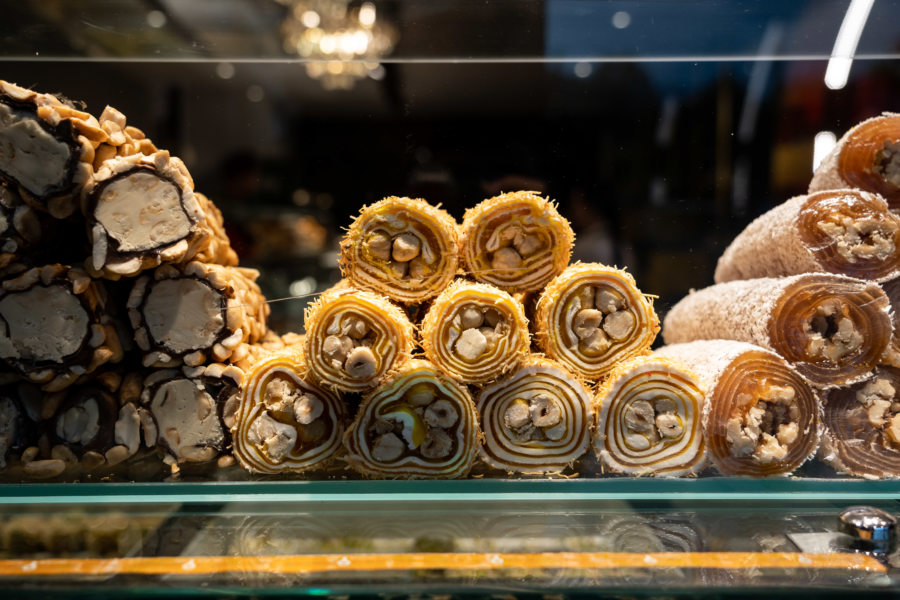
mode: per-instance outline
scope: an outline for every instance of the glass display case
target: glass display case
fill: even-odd
[[[215,202],[240,265],[259,270],[258,284],[269,305],[268,327],[279,334],[303,331],[305,309],[340,279],[340,241],[360,209],[390,195],[424,198],[460,221],[466,209],[503,192],[530,189],[553,200],[576,234],[571,260],[624,266],[663,317],[690,290],[709,286],[723,249],[757,216],[807,191],[813,171],[852,125],[897,107],[900,90],[900,0],[685,2],[565,0],[416,1],[300,0],[28,0],[4,5],[0,28],[0,80],[85,103],[74,108],[115,121],[140,129],[155,146],[183,159],[195,189]],[[355,596],[404,597],[736,597],[806,593],[828,596],[900,594],[900,557],[893,539],[900,507],[899,479],[851,477],[814,458],[789,475],[761,478],[721,476],[709,470],[687,478],[633,477],[612,473],[590,451],[560,476],[508,475],[478,465],[469,478],[455,481],[368,480],[341,465],[304,474],[250,475],[229,459],[198,466],[182,461],[169,438],[168,461],[150,448],[102,474],[59,472],[39,478],[13,464],[0,485],[0,588],[13,597]],[[77,255],[84,224],[59,219],[40,242],[59,256]],[[123,281],[112,281],[109,295],[130,297]],[[862,519],[841,512],[859,504],[871,508]],[[109,393],[123,394],[129,378],[121,373]],[[0,425],[4,453],[15,437]],[[54,389],[33,402],[49,407]]]

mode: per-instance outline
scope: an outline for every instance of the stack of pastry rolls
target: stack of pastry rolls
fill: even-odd
[[[895,333],[900,271],[900,216],[896,214],[900,188],[900,115],[886,114],[857,125],[844,136],[814,174],[808,194],[793,198],[757,218],[740,233],[720,257],[715,274],[716,285],[690,294],[669,311],[664,324],[665,356],[677,356],[700,368],[710,382],[704,423],[711,459],[725,473],[748,474],[746,460],[755,459],[754,474],[790,472],[819,449],[819,457],[843,474],[875,478],[900,476],[900,398],[895,397],[899,346]],[[721,357],[711,362],[712,347]],[[742,370],[748,374],[741,378],[734,375]],[[722,400],[727,389],[731,399]]]

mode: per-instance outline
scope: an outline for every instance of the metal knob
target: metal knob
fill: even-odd
[[[895,548],[897,519],[889,513],[871,506],[852,506],[840,512],[838,530],[852,538],[851,546],[856,550],[880,554],[888,554]]]

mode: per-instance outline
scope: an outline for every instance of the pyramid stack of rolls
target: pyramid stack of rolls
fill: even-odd
[[[703,421],[710,457],[720,471],[730,474],[788,473],[815,454],[841,474],[875,479],[900,477],[900,370],[900,346],[896,333],[900,280],[900,115],[887,113],[860,123],[845,134],[815,172],[807,194],[788,200],[753,221],[732,242],[718,261],[714,286],[692,292],[673,307],[664,320],[663,336],[667,344],[659,354],[680,359],[700,373],[707,388]]]
[[[98,479],[119,473],[129,477],[152,477],[189,467],[201,470],[232,465],[230,432],[245,368],[257,357],[284,343],[267,330],[268,306],[256,282],[257,271],[240,267],[223,228],[222,215],[211,201],[196,190],[185,163],[156,146],[120,112],[109,106],[96,118],[74,102],[0,81],[0,227],[4,231],[0,253],[0,468],[5,479]]]

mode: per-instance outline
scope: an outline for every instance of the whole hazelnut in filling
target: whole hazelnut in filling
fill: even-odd
[[[436,257],[429,244],[413,232],[407,231],[394,235],[382,229],[378,229],[368,234],[364,242],[366,250],[370,256],[380,262],[388,264],[392,275],[398,279],[422,280],[433,273]]]
[[[612,344],[626,339],[635,327],[635,318],[629,310],[628,303],[624,296],[615,290],[607,287],[586,285],[577,291],[576,297],[577,309],[571,323],[571,330],[577,340],[579,351],[589,355],[599,355],[606,351]]]
[[[680,438],[684,430],[684,424],[681,417],[678,413],[676,404],[672,399],[664,396],[635,400],[625,409],[624,418],[626,430],[625,435],[625,442],[631,449],[639,451],[648,449],[655,444],[661,441]]]
[[[507,335],[510,327],[503,315],[497,310],[488,306],[481,306],[477,304],[467,304],[459,309],[452,322],[459,333],[453,347],[454,353],[466,362],[475,362],[494,350],[499,339]]]
[[[328,336],[324,340],[322,347],[322,352],[326,360],[334,369],[342,371],[351,379],[363,381],[375,375],[378,369],[378,360],[372,348],[377,338],[377,332],[367,324],[363,318],[352,314],[338,316],[327,329]]]
[[[438,387],[426,382],[419,382],[406,389],[400,399],[385,406],[368,430],[370,440],[372,457],[379,462],[393,462],[406,455],[416,455],[426,459],[436,460],[445,458],[453,452],[455,443],[452,433],[461,417],[455,404],[441,395]]]

